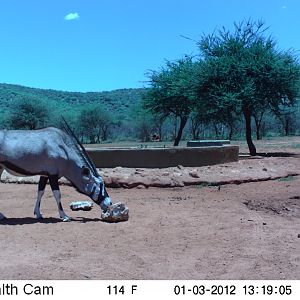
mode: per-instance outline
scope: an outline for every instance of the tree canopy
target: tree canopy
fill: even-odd
[[[50,116],[50,112],[45,103],[39,100],[40,99],[24,97],[15,101],[11,104],[10,127],[14,129],[30,129],[30,130],[39,128],[43,127],[48,123]]]
[[[174,142],[174,146],[178,145],[182,135],[183,130],[186,124],[190,114],[194,106],[195,98],[194,89],[193,87],[196,69],[192,57],[186,57],[173,62],[167,61],[165,66],[158,72],[152,71],[149,76],[151,87],[145,97],[144,106],[155,114],[159,114],[165,117],[171,115],[176,118],[178,117],[180,121],[179,128]]]
[[[192,112],[192,124],[193,134],[197,135],[197,126],[202,122],[212,122],[225,124],[232,132],[235,121],[244,116],[246,137],[251,156],[256,154],[256,149],[252,140],[252,131],[251,121],[254,117],[259,139],[259,130],[263,116],[267,112],[272,112],[278,115],[288,106],[294,105],[298,95],[300,72],[299,65],[296,55],[291,51],[282,51],[278,49],[276,43],[272,37],[265,34],[267,29],[262,21],[254,22],[250,20],[234,24],[233,32],[224,28],[211,34],[203,35],[197,44],[200,52],[197,60],[187,56],[174,62],[167,61],[166,65],[156,72],[152,71],[150,75],[150,89],[145,100],[145,107],[156,113],[167,116],[172,115],[180,120],[180,124],[174,145],[178,145],[185,125]]]
[[[270,37],[265,37],[264,34],[266,29],[263,22],[256,22],[249,21],[236,24],[234,32],[230,32],[224,28],[216,33],[202,37],[198,44],[202,58],[202,68],[201,75],[198,82],[197,95],[198,99],[206,99],[207,108],[216,113],[221,118],[226,118],[233,114],[243,114],[245,120],[246,130],[246,138],[251,156],[256,154],[256,149],[252,141],[251,130],[251,118],[258,114],[267,110],[280,111],[281,107],[292,105],[295,103],[298,93],[300,72],[299,65],[296,57],[292,51],[281,51],[277,49],[275,41]]]
[[[79,127],[81,132],[83,136],[87,136],[90,143],[100,143],[101,140],[107,140],[108,135],[108,131],[113,122],[110,113],[104,111],[97,105],[90,105],[81,110],[78,119]]]
[[[279,49],[274,39],[267,35],[267,29],[263,22],[249,20],[234,25],[234,29],[223,28],[200,38],[197,44],[199,51],[192,57],[187,55],[175,61],[168,61],[157,71],[152,71],[148,73],[150,87],[142,89],[126,89],[107,92],[92,92],[88,93],[68,92],[30,88],[16,85],[0,84],[0,128],[32,129],[47,126],[59,126],[60,117],[64,116],[84,142],[98,142],[106,140],[137,140],[144,141],[151,140],[151,135],[158,134],[163,141],[172,140],[176,146],[182,138],[240,138],[245,136],[252,156],[257,152],[252,139],[252,130],[256,129],[256,137],[300,133],[300,101],[296,101],[298,96],[299,80],[299,64],[296,54],[291,50],[284,51]]]

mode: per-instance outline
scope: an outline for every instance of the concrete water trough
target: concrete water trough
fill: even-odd
[[[218,146],[229,145],[230,144],[230,140],[192,140],[187,142],[187,147],[201,147],[214,146]]]
[[[238,161],[239,146],[225,145],[221,146],[199,147],[188,148],[184,147],[156,148],[87,148],[87,152],[94,162],[97,168],[112,168],[120,166],[122,167],[137,168],[163,168],[176,166],[180,165],[188,167],[197,167],[207,165],[211,165],[231,162]]]

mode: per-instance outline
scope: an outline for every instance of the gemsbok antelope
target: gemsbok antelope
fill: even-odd
[[[61,195],[58,182],[59,178],[64,177],[80,192],[90,197],[94,202],[100,206],[104,213],[112,203],[110,198],[105,188],[103,180],[83,146],[78,139],[65,120],[63,119],[63,130],[53,127],[36,130],[0,130],[0,178],[4,168],[13,175],[22,176],[27,176],[40,175],[37,198],[34,210],[34,214],[38,220],[42,218],[40,207],[41,200],[45,190],[48,179],[57,204],[60,218],[64,221],[71,221],[64,211],[61,202]],[[5,217],[0,212],[0,219]]]

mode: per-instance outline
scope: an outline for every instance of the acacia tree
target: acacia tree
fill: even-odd
[[[24,96],[16,100],[11,104],[11,113],[8,119],[10,124],[10,127],[14,129],[27,129],[31,130],[43,127],[49,122],[50,118],[50,112],[45,102],[37,98],[30,97]]]
[[[112,124],[112,120],[109,114],[100,109],[98,105],[91,105],[91,106],[84,108],[80,113],[78,117],[78,123],[80,128],[83,135],[89,138],[89,143],[100,143],[101,140],[106,140],[108,136],[108,130]]]
[[[151,139],[151,134],[153,130],[153,120],[152,116],[149,112],[144,110],[140,107],[135,107],[133,111],[133,115],[135,116],[135,121],[134,126],[136,134],[136,137],[142,142],[149,142]]]
[[[174,142],[174,146],[178,146],[182,136],[183,131],[193,107],[195,100],[195,95],[193,86],[195,77],[195,64],[190,56],[173,62],[167,61],[166,66],[159,71],[153,71],[149,74],[150,82],[150,88],[144,99],[144,107],[155,114],[159,114],[165,118],[169,116],[179,119],[179,124]]]
[[[284,108],[279,111],[275,111],[274,113],[276,117],[280,122],[282,126],[282,129],[285,135],[287,136],[291,134],[293,132],[295,132],[295,128],[296,112],[293,108]]]
[[[203,129],[202,127],[203,123],[201,117],[200,118],[199,114],[193,112],[191,115],[190,122],[190,128],[193,140],[198,140],[200,136],[201,130]]]
[[[216,33],[202,37],[198,44],[203,59],[203,63],[201,71],[201,81],[198,86],[198,99],[205,98],[209,109],[221,118],[227,116],[229,112],[237,115],[242,114],[245,121],[246,138],[250,154],[256,156],[256,148],[252,141],[251,122],[252,117],[265,110],[269,110],[278,111],[280,106],[294,105],[298,92],[298,85],[300,74],[298,62],[295,55],[290,51],[278,51],[276,44],[272,38],[264,36],[266,29],[263,22],[253,22],[250,20],[236,25],[233,33],[224,28]]]

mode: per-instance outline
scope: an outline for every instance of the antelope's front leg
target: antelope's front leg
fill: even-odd
[[[71,218],[66,215],[63,209],[61,202],[61,195],[58,182],[58,176],[56,175],[50,175],[49,178],[50,185],[58,207],[59,213],[60,218],[65,222],[66,221],[71,221]]]
[[[38,188],[38,193],[37,200],[35,205],[34,214],[35,215],[37,219],[42,219],[42,215],[40,211],[40,205],[43,194],[44,196],[45,188],[49,177],[41,176],[39,181]]]

